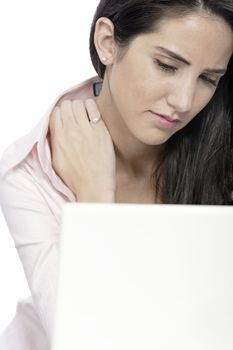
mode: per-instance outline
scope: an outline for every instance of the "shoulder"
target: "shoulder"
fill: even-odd
[[[6,175],[7,172],[25,160],[32,150],[35,145],[38,145],[39,153],[41,152],[43,155],[39,154],[39,159],[46,155],[46,141],[48,132],[49,118],[51,113],[55,106],[62,102],[63,100],[68,99],[72,100],[77,98],[82,99],[86,99],[93,96],[93,84],[101,80],[97,77],[93,77],[65,91],[59,96],[57,98],[50,107],[45,115],[33,129],[26,135],[22,137],[9,146],[4,152],[0,161],[0,178]],[[43,163],[42,166],[43,169]]]
[[[30,153],[37,142],[38,142],[43,130],[47,128],[48,120],[48,115],[45,119],[44,117],[31,132],[17,140],[8,147],[4,152],[0,161],[0,179],[4,177],[8,172],[27,158]]]
[[[91,97],[92,99],[95,95],[95,83],[98,83],[102,81],[98,76],[95,76],[75,86],[63,93],[63,94],[58,100],[56,105],[58,105],[65,100],[70,99],[68,100],[73,100],[77,99],[86,100],[86,99]]]

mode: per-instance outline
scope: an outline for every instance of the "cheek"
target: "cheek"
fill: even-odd
[[[131,109],[140,112],[150,109],[154,109],[160,107],[159,104],[161,105],[160,101],[161,101],[166,93],[164,88],[161,83],[156,81],[156,77],[152,77],[144,75],[145,76],[139,75],[134,75],[134,79],[130,76],[126,79],[126,83],[127,88],[126,95],[128,99],[128,103]]]
[[[169,84],[166,84],[166,79],[161,79],[161,75],[156,69],[155,65],[152,59],[144,55],[133,54],[129,53],[113,67],[112,74],[112,87],[114,90],[115,97],[117,98],[118,102],[122,104],[127,103],[128,107],[124,105],[124,109],[135,111],[142,111],[142,110],[161,107],[155,105],[163,99],[167,92]]]
[[[124,95],[128,97],[128,103],[132,103],[136,104],[140,100],[147,99],[147,95],[149,97],[155,85],[155,80],[152,75],[151,68],[147,62],[143,62],[134,58],[129,57],[126,58],[116,66],[113,72],[114,80],[114,84],[117,88],[119,94]]]
[[[194,102],[193,113],[192,112],[193,117],[192,118],[194,117],[202,111],[208,104],[212,99],[215,93],[215,91],[211,92],[213,93],[208,93],[208,90],[206,94],[203,93],[199,95],[196,99],[195,104]]]
[[[143,103],[143,100],[147,104],[148,102],[154,104],[158,99],[164,95],[165,91],[162,82],[160,78],[156,72],[154,66],[151,65],[150,62],[148,62],[141,66],[138,64],[140,68],[136,69],[131,69],[131,74],[129,75],[129,79],[128,83],[132,92],[134,100],[137,104],[137,102]]]

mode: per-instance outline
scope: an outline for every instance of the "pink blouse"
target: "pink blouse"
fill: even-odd
[[[48,350],[53,330],[53,320],[55,307],[56,285],[58,270],[58,257],[60,226],[62,208],[65,203],[75,201],[75,196],[56,174],[52,167],[50,150],[46,136],[48,131],[49,117],[52,110],[61,100],[67,98],[71,99],[78,98],[82,99],[93,98],[93,83],[99,81],[98,77],[94,77],[62,94],[52,105],[45,116],[31,132],[11,145],[4,153],[0,163],[0,204],[20,258],[22,263],[32,296],[24,302],[19,303],[15,319],[0,338],[0,350]]]

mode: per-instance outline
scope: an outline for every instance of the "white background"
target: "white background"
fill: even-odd
[[[34,2],[27,0],[11,0],[0,3],[0,119],[1,123],[0,134],[0,154],[12,142],[23,135],[29,132],[44,114],[57,96],[67,89],[96,74],[90,60],[88,48],[89,44],[89,34],[92,18],[99,1],[95,0],[80,1],[76,0],[42,0]],[[18,299],[29,296],[29,292],[22,268],[3,217],[0,212],[0,324],[0,334],[13,318]]]

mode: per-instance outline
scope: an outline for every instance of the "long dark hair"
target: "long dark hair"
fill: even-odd
[[[192,204],[211,204],[226,205],[233,204],[233,81],[233,55],[229,62],[227,72],[221,79],[213,97],[209,103],[187,126],[176,133],[165,143],[165,150],[161,162],[154,173],[155,193],[160,195],[165,203]],[[100,78],[104,78],[105,67],[99,59],[94,43],[95,23],[99,17],[107,17],[114,23],[114,37],[119,46],[126,48],[137,35],[154,31],[162,19],[169,17],[176,18],[193,13],[206,13],[223,18],[229,25],[233,32],[233,0],[101,0],[97,8],[92,24],[90,36],[90,51],[92,62]]]

